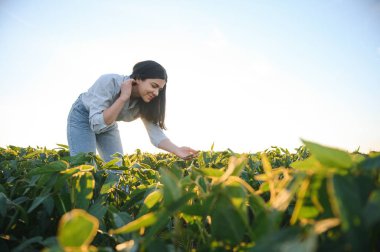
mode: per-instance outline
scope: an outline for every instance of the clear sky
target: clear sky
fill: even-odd
[[[169,78],[167,85],[167,134],[174,143],[208,151],[214,142],[216,151],[230,149],[236,152],[257,152],[276,145],[292,151],[301,145],[301,138],[351,151],[360,147],[360,151],[380,150],[380,0],[341,0],[279,1],[250,0],[245,1],[173,0],[142,1],[122,0],[0,0],[0,147],[10,145],[55,148],[57,143],[67,144],[66,133],[66,119],[71,106],[80,93],[86,91],[100,75],[107,73],[130,74],[134,64],[142,60],[152,59],[162,64],[167,70]],[[151,152],[160,151],[151,145],[141,120],[130,123],[119,122],[125,152],[133,152],[137,148]]]

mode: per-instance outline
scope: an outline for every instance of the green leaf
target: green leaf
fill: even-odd
[[[147,196],[144,200],[143,205],[139,213],[139,216],[146,214],[148,211],[150,209],[160,201],[162,200],[163,196],[163,194],[161,190],[155,190]]]
[[[61,174],[70,176],[76,174],[74,173],[80,172],[80,168],[78,167],[72,167],[74,168],[70,168],[66,170],[60,172]]]
[[[336,211],[334,211],[337,206],[336,206],[332,190],[331,189],[331,180],[328,178],[315,177],[312,179],[311,186],[311,197],[314,197],[314,203],[313,201],[314,206],[318,207],[320,211],[320,215],[319,218],[324,219],[335,217],[337,217],[336,215]]]
[[[107,207],[102,204],[106,203],[102,201],[101,198],[98,198],[98,202],[97,200],[94,204],[89,207],[88,212],[89,213],[94,216],[100,221],[101,221],[104,216],[105,215],[107,211]]]
[[[69,150],[69,146],[64,144],[55,144],[58,146],[63,148],[64,149]]]
[[[362,154],[352,153],[351,156],[352,161],[356,164],[363,162],[365,159],[366,161],[366,157]]]
[[[173,202],[169,205],[168,205],[166,209],[169,213],[174,214],[174,212],[175,212],[183,207],[187,204],[189,200],[193,199],[196,195],[196,194],[192,192],[188,192],[183,195],[177,200]]]
[[[304,160],[302,160],[296,161],[290,164],[291,167],[298,170],[303,170],[307,171],[309,170],[313,170],[316,172],[320,172],[327,169],[325,168],[327,167],[322,166],[320,162],[313,156],[310,156],[310,157]]]
[[[217,178],[221,177],[224,173],[225,172],[221,169],[209,168],[201,168],[197,171],[199,171],[204,175],[210,177],[217,177]]]
[[[316,218],[314,217],[318,216],[319,212],[314,206],[307,206],[303,205],[298,215],[298,218],[309,218],[307,219]]]
[[[119,182],[120,176],[116,174],[112,173],[108,173],[108,175],[101,189],[100,194],[106,194],[110,192],[115,185]]]
[[[157,213],[157,221],[151,226],[147,232],[144,237],[144,245],[148,245],[155,240],[157,240],[157,238],[160,233],[164,227],[168,225],[168,221],[170,220],[170,216],[171,214],[167,211],[163,210],[158,212]]]
[[[171,204],[174,201],[181,197],[181,188],[179,188],[179,181],[178,179],[169,169],[165,168],[161,168],[160,171],[160,176],[161,174],[160,180],[163,185],[164,185],[163,189],[164,195],[164,203],[167,205]]]
[[[81,172],[77,174],[76,173],[75,179],[76,177],[75,184],[75,189],[74,193],[75,197],[75,207],[78,208],[87,209],[91,200],[93,195],[93,191],[95,187],[95,181],[93,176],[92,173],[88,172]]]
[[[364,170],[369,170],[367,171],[374,170],[380,170],[380,154],[377,155],[373,157],[370,157],[366,159],[360,163],[359,162],[359,167]]]
[[[203,193],[208,193],[208,184],[207,179],[206,177],[198,176],[196,180],[196,184],[199,189],[200,192]]]
[[[239,176],[244,167],[247,162],[247,160],[246,156],[237,157],[235,156],[231,156],[229,160],[228,166],[226,170],[222,176],[216,180],[216,183],[222,183],[227,180],[230,176]]]
[[[165,226],[168,222],[171,216],[175,216],[177,211],[180,211],[181,208],[186,205],[187,202],[195,196],[195,194],[190,192],[185,194],[177,200],[173,202],[165,208],[155,213],[156,215],[156,219],[155,223],[151,226],[145,236],[145,244],[148,244],[153,241]]]
[[[184,171],[183,170],[181,165],[177,165],[183,161],[176,161],[178,162],[173,162],[170,168],[170,172],[179,180],[182,179]],[[151,170],[150,168],[149,170]]]
[[[72,247],[77,248],[87,246],[91,243],[97,232],[99,225],[98,220],[93,216],[89,214],[85,211],[81,209],[75,209],[65,214],[64,214],[60,220],[58,228],[58,241],[62,247]]]
[[[215,199],[216,201],[213,209],[211,213],[211,230],[212,236],[216,239],[220,241],[228,241],[234,244],[240,243],[243,239],[245,232],[245,225],[244,220],[242,215],[233,205],[229,198],[223,194],[219,194]]]
[[[181,208],[181,212],[187,215],[192,216],[207,216],[210,210],[210,205],[205,203],[208,201],[203,201],[201,202],[196,202],[191,205],[186,205]]]
[[[269,209],[265,202],[263,198],[257,195],[253,194],[249,194],[248,197],[249,202],[249,206],[251,207],[254,212],[267,212]]]
[[[19,245],[13,249],[12,248],[12,252],[20,252],[27,251],[29,249],[28,246],[34,243],[40,243],[42,242],[42,238],[41,236],[37,236],[28,239],[24,241]]]
[[[112,229],[108,232],[111,234],[120,234],[132,232],[140,229],[141,228],[150,226],[154,224],[157,220],[157,213],[149,213],[145,215],[144,215],[137,219],[131,222],[124,226],[117,229]]]
[[[279,230],[283,215],[282,212],[269,208],[261,197],[257,195],[250,194],[248,198],[249,202],[249,205],[253,212],[254,218],[252,226],[254,237],[258,240],[264,237],[270,237],[271,235]]]
[[[56,194],[54,198],[55,204],[56,209],[57,209],[59,214],[62,215],[67,212],[71,209],[72,209],[72,205],[70,199],[70,194],[68,193],[64,193],[62,194]]]
[[[317,251],[318,242],[317,235],[311,232],[307,234],[303,234],[301,227],[287,227],[289,228],[284,228],[272,234],[265,237],[257,242],[256,246],[249,250],[249,252],[287,251],[293,251],[297,252],[306,251]]]
[[[25,159],[33,158],[32,157],[37,155],[40,154],[40,151],[38,150],[35,151],[30,153],[24,156]]]
[[[244,189],[239,183],[235,182],[230,184],[225,187],[225,192],[231,201],[235,208],[239,210],[243,208],[244,208],[247,195]]]
[[[363,216],[367,226],[370,227],[374,225],[380,221],[380,189],[376,189],[378,190],[373,191],[370,196],[367,204],[365,207]]]
[[[6,214],[7,210],[7,198],[5,194],[1,192],[0,193],[0,214],[3,218]]]
[[[0,184],[0,193],[6,193],[6,191],[4,187]]]
[[[74,166],[83,164],[87,163],[91,161],[91,156],[87,153],[85,153],[81,152],[83,153],[78,153],[78,154],[74,156],[70,156],[70,162],[72,166]]]
[[[113,212],[112,214],[114,225],[117,228],[121,227],[126,225],[132,221],[134,221],[133,220],[130,215],[126,212],[115,211],[117,212]]]
[[[58,172],[66,170],[69,166],[70,165],[66,162],[61,160],[59,161],[54,161],[50,163],[45,166],[36,168],[32,170],[32,171],[28,174],[32,176],[35,175],[46,174]]]
[[[336,175],[334,175],[333,180],[334,198],[331,200],[335,200],[338,207],[340,218],[342,222],[342,228],[346,231],[353,227],[361,225],[361,209],[359,191],[355,182],[351,177]]]
[[[350,156],[347,152],[337,149],[324,146],[311,142],[305,140],[301,140],[315,157],[318,160],[324,165],[329,167],[344,168],[350,168],[353,164],[352,160]]]
[[[49,197],[49,195],[45,195],[43,196],[38,196],[34,199],[32,204],[28,210],[27,213],[30,213],[37,207],[42,203],[43,203],[43,201]]]
[[[230,161],[229,165],[233,165],[234,167],[233,171],[231,175],[232,176],[240,176],[240,175],[242,171],[246,165],[248,161],[247,157],[244,155],[240,156],[242,157],[237,158],[231,157],[229,163]]]
[[[187,176],[181,179],[180,181],[180,185],[182,188],[190,186],[194,184],[194,181],[192,180],[190,175],[187,175]]]
[[[121,162],[121,159],[119,158],[115,158],[111,160],[105,164],[104,164],[102,168],[105,169],[113,168],[118,167],[117,164],[117,163]]]
[[[94,170],[94,166],[93,165],[89,165],[85,164],[86,165],[81,165],[76,167],[80,169],[80,171],[86,172],[89,172]]]
[[[146,251],[150,252],[154,252],[171,251],[175,251],[174,248],[174,246],[172,247],[169,245],[166,244],[164,239],[156,238],[147,246]],[[135,250],[131,250],[129,251],[133,251]],[[145,251],[144,249],[143,251]],[[171,250],[170,248],[171,247]]]
[[[48,195],[50,196],[46,198],[43,202],[44,208],[45,206],[46,211],[49,215],[49,216],[53,213],[54,207],[54,201],[52,197],[53,196]]]

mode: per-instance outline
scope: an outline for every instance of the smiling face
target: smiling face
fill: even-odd
[[[132,92],[132,96],[137,97],[141,97],[144,102],[148,103],[158,96],[160,91],[163,89],[166,83],[165,80],[159,79],[146,79],[144,80],[136,80],[136,84],[137,83],[134,87]]]

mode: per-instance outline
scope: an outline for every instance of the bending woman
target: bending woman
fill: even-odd
[[[178,147],[167,138],[163,131],[165,128],[165,112],[166,92],[167,74],[165,69],[158,63],[154,61],[143,61],[138,63],[133,67],[133,71],[130,76],[126,76],[115,74],[109,74],[103,75],[85,92],[80,95],[73,105],[68,116],[67,133],[68,142],[71,157],[81,152],[91,152],[96,153],[96,148],[103,160],[108,161],[112,159],[112,155],[117,152],[124,154],[118,128],[117,121],[122,121],[129,122],[141,118],[149,135],[151,143],[155,146],[161,149],[172,153],[183,159],[187,159],[192,157],[198,152],[188,147]]]

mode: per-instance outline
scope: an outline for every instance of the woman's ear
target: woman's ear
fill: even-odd
[[[140,85],[142,81],[141,79],[135,79],[135,83],[137,83],[134,85]]]

